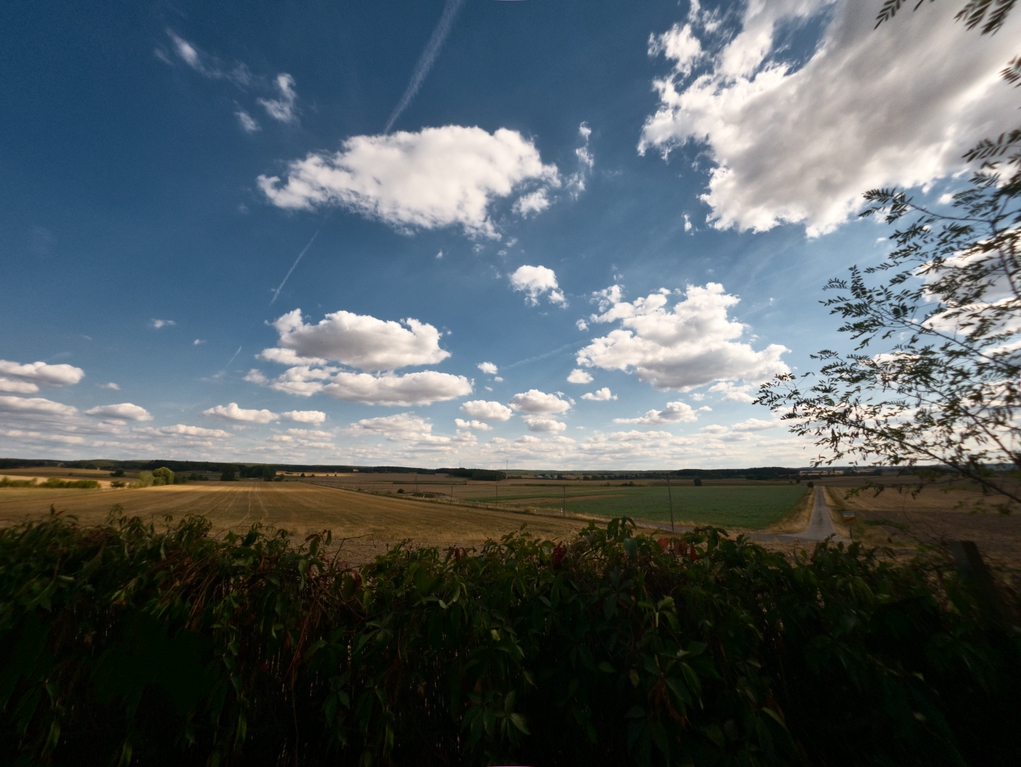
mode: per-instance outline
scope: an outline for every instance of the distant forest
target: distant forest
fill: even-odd
[[[588,470],[554,471],[540,469],[524,471],[518,470],[500,471],[472,468],[443,468],[433,469],[399,466],[314,465],[300,464],[266,464],[238,462],[179,461],[162,459],[145,461],[139,460],[111,460],[107,459],[64,461],[11,458],[0,458],[0,470],[29,468],[43,466],[82,469],[141,471],[151,471],[164,466],[175,472],[198,472],[221,473],[232,468],[242,477],[247,476],[251,468],[269,466],[278,472],[309,473],[319,474],[356,472],[363,473],[399,473],[440,474],[479,480],[499,480],[521,474],[557,479],[568,477],[596,480],[619,479],[730,479],[771,480],[786,479],[807,468],[761,467],[726,469],[690,469],[638,471]],[[847,467],[843,469],[843,474],[860,473],[874,474],[882,470],[876,467],[860,468]]]

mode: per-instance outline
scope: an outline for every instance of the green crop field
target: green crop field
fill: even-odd
[[[439,480],[434,476],[418,476],[406,474],[354,474],[317,477],[311,481],[322,485],[363,490],[384,495],[423,496],[509,509],[540,509],[558,511],[565,506],[568,513],[605,517],[627,516],[640,520],[670,522],[670,513],[667,484],[661,480],[649,483],[595,482],[570,478],[551,480],[522,477],[499,482],[469,481],[462,479]],[[712,525],[726,528],[763,529],[781,521],[805,494],[807,486],[775,482],[707,482],[698,488],[689,481],[671,486],[675,521],[679,524]]]
[[[696,487],[687,485],[671,488],[674,518],[677,523],[708,524],[729,527],[760,529],[779,522],[804,495],[807,487],[800,485],[743,486],[708,486]],[[567,500],[567,510],[574,513],[613,517],[622,515],[653,521],[670,521],[670,508],[668,492],[665,486],[620,487],[603,497],[590,496],[572,499],[569,493]],[[561,502],[546,502],[541,505],[546,508],[561,508]]]

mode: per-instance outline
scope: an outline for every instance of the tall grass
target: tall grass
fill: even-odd
[[[368,566],[352,568],[326,532],[295,543],[284,532],[258,529],[213,539],[208,521],[194,516],[160,530],[135,518],[113,517],[102,527],[80,527],[72,518],[54,516],[0,531],[0,759],[9,763],[184,765],[694,764],[698,765],[1019,764],[1021,649],[1016,628],[984,616],[951,571],[936,559],[901,568],[883,563],[865,548],[825,545],[794,561],[709,527],[684,536],[668,551],[623,519],[583,530],[567,545],[516,533],[472,551],[398,546]]]

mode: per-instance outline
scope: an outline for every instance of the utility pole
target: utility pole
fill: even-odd
[[[672,494],[669,474],[667,477],[668,499],[670,512],[671,532],[675,533],[674,518],[672,503]]]
[[[453,491],[454,486],[451,482],[450,489],[450,495],[451,503],[453,503],[454,499],[454,489]]]

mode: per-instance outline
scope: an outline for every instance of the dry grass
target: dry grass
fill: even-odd
[[[814,498],[814,492],[807,492],[795,505],[787,516],[778,523],[768,528],[768,533],[797,533],[802,531],[808,526],[811,516]]]
[[[208,482],[140,489],[58,490],[8,488],[0,491],[0,525],[9,525],[49,512],[51,504],[59,511],[75,515],[82,523],[95,524],[104,521],[115,503],[121,506],[125,515],[138,516],[161,525],[166,514],[178,519],[188,514],[200,514],[212,520],[216,532],[244,530],[256,522],[282,528],[300,536],[330,528],[335,538],[344,538],[344,557],[354,562],[367,561],[401,540],[409,539],[422,546],[474,546],[516,530],[524,523],[533,534],[554,539],[570,537],[586,523],[576,518],[567,519],[378,496],[296,482],[268,483],[257,480],[228,483]]]
[[[889,548],[896,557],[906,557],[917,551],[920,545],[945,549],[950,540],[969,540],[975,542],[985,560],[997,575],[1015,588],[1021,588],[1021,510],[1006,516],[995,511],[974,512],[976,502],[996,500],[972,486],[940,484],[926,487],[916,494],[911,493],[917,486],[917,479],[905,477],[892,479],[883,478],[885,489],[877,494],[874,490],[862,489],[855,495],[848,496],[847,491],[855,486],[862,488],[864,481],[847,479],[826,481],[827,492],[835,512],[835,525],[840,521],[840,511],[854,511],[857,519],[851,528],[838,523],[838,531],[853,532],[854,538],[870,545]]]

